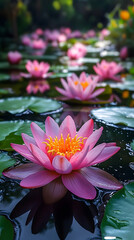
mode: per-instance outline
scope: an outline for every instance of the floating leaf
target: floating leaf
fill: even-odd
[[[47,112],[54,111],[60,108],[61,108],[61,104],[58,102],[54,100],[42,98],[36,97],[20,97],[16,98],[12,98],[2,99],[0,101],[0,111],[4,112],[7,111],[13,114],[20,113],[28,109],[34,112],[38,113],[42,113]]]
[[[134,181],[126,186],[116,193],[114,195],[109,201],[106,207],[104,216],[101,225],[102,239],[106,239],[129,240],[127,239],[132,240],[134,239],[133,235],[134,221],[133,212],[134,214]]]
[[[2,174],[3,170],[11,166],[15,163],[15,160],[13,159],[9,156],[8,155],[7,153],[1,153],[0,156],[0,177]]]
[[[30,127],[31,121],[24,121],[20,120],[22,121],[6,121],[0,122],[0,150],[4,150],[9,151],[13,150],[10,145],[10,143],[13,143],[22,144],[23,142],[21,135],[21,133],[25,133],[31,136],[32,136],[31,130]],[[37,123],[44,131],[44,124],[42,123],[37,122]]]
[[[8,74],[0,74],[0,81],[6,81],[10,79],[10,75]]]
[[[14,238],[14,231],[13,226],[10,220],[9,220],[4,216],[0,216],[0,239],[3,240],[13,240]]]
[[[111,123],[116,124],[129,126],[134,128],[134,110],[132,108],[126,107],[105,107],[107,108],[103,108],[92,110],[91,112],[94,117],[102,121],[105,121],[107,123]]]

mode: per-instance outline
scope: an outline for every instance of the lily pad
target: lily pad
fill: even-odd
[[[10,143],[13,143],[22,144],[23,142],[21,135],[21,133],[25,133],[31,136],[32,136],[31,130],[30,127],[31,121],[24,121],[20,120],[22,121],[1,121],[0,124],[0,150],[4,150],[9,151],[13,150],[10,145]],[[37,122],[37,123],[44,131],[44,124],[40,122]]]
[[[91,114],[96,118],[107,123],[115,124],[120,125],[124,125],[129,127],[133,127],[134,129],[134,110],[132,108],[126,107],[105,107],[107,108],[102,108],[96,109],[91,111]]]
[[[98,85],[103,87],[104,85],[104,87],[108,85],[112,88],[116,89],[125,90],[134,91],[134,77],[132,76],[127,76],[127,78],[122,81],[124,82],[114,82],[116,83],[112,82],[101,83]]]
[[[1,153],[0,156],[0,177],[2,174],[3,170],[11,166],[15,163],[15,160],[13,159],[9,156],[8,155],[7,153]]]
[[[58,102],[54,100],[42,98],[36,97],[19,97],[17,98],[13,98],[1,99],[0,102],[0,111],[5,112],[5,111],[9,112],[13,114],[20,113],[28,109],[34,112],[38,113],[42,113],[47,112],[54,111],[60,108],[61,108],[61,104]]]
[[[6,81],[10,79],[10,75],[8,74],[0,74],[0,81]]]
[[[9,240],[13,240],[14,238],[14,232],[13,225],[10,220],[9,220],[4,216],[0,216],[0,239],[3,240],[7,240],[5,239]]]
[[[133,212],[134,214],[134,181],[126,186],[116,193],[114,195],[109,201],[106,207],[104,216],[102,221],[101,226],[102,239],[108,239],[127,240],[132,240],[134,239],[133,235],[134,221]]]

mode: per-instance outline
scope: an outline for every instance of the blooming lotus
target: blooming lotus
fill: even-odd
[[[20,54],[18,51],[11,51],[9,52],[8,53],[8,57],[7,55],[9,63],[12,64],[19,64],[22,58],[21,52]]]
[[[111,32],[107,29],[102,29],[100,33],[99,39],[101,40],[105,40],[103,39],[108,36],[110,33]]]
[[[48,188],[58,194],[65,195],[67,190],[68,190],[79,197],[87,199],[94,199],[96,195],[96,190],[94,186],[102,188],[117,190],[123,187],[113,176],[98,168],[93,166],[108,159],[119,151],[120,147],[116,146],[116,143],[102,143],[96,146],[95,146],[101,135],[103,129],[102,127],[94,131],[93,130],[94,126],[92,118],[88,121],[76,132],[76,127],[73,119],[68,115],[61,124],[59,128],[58,124],[50,117],[47,117],[45,124],[45,133],[35,122],[31,123],[31,129],[33,136],[32,138],[26,134],[22,133],[22,137],[25,145],[11,144],[12,148],[26,158],[32,162],[30,163],[23,164],[7,170],[3,172],[4,176],[21,180],[20,185],[25,188],[37,188],[49,185]]]
[[[100,88],[96,90],[95,89],[97,85],[99,78],[95,76],[91,76],[91,75],[88,76],[87,77],[85,72],[82,72],[79,78],[76,74],[72,74],[71,76],[67,77],[67,82],[63,79],[61,79],[61,82],[64,88],[64,89],[57,87],[56,86],[56,90],[69,99],[86,100],[94,99],[99,95],[105,90],[104,88]]]
[[[50,66],[48,63],[42,62],[39,63],[37,60],[34,60],[33,62],[29,60],[28,59],[26,66],[25,66],[27,70],[30,73],[28,74],[22,73],[22,76],[27,77],[41,78],[45,78],[51,75],[51,73],[48,73]]]
[[[101,81],[110,79],[108,80],[112,80],[120,82],[121,81],[121,77],[116,75],[117,74],[123,70],[123,67],[119,64],[115,63],[117,62],[111,61],[113,62],[108,62],[104,60],[102,60],[101,63],[97,63],[97,67],[96,65],[94,66],[93,67],[94,71],[98,74],[100,78],[98,79]]]
[[[32,41],[30,46],[34,49],[45,49],[47,45],[45,41],[41,39],[37,39]]]
[[[85,56],[87,52],[87,48],[86,50],[85,44],[84,46],[82,43],[78,43],[74,44],[69,50],[68,48],[67,55],[70,59],[77,59],[81,58]]]
[[[50,89],[50,86],[46,80],[35,80],[37,81],[33,80],[35,81],[30,81],[30,82],[27,87],[26,90],[28,94],[34,93],[35,94],[38,92],[44,93],[46,91]]]

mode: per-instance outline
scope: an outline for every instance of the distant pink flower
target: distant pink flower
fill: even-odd
[[[34,49],[45,49],[47,45],[45,41],[41,39],[36,39],[38,40],[34,40],[32,41],[30,46]]]
[[[116,146],[116,143],[102,143],[96,146],[95,145],[101,136],[103,128],[102,127],[97,130],[93,131],[94,124],[92,119],[88,121],[82,126],[78,132],[76,132],[76,127],[73,119],[69,116],[67,116],[59,127],[57,123],[50,117],[47,117],[45,124],[45,133],[34,121],[31,125],[31,129],[33,136],[33,138],[23,133],[21,134],[25,145],[21,145],[12,143],[11,145],[13,149],[32,162],[30,163],[22,164],[14,168],[4,171],[4,176],[15,179],[21,179],[20,186],[27,188],[38,188],[42,186],[46,186],[51,183],[51,189],[54,189],[54,194],[60,195],[64,196],[68,190],[79,197],[87,199],[94,199],[96,196],[96,190],[94,186],[102,188],[117,190],[123,187],[113,176],[102,170],[96,167],[91,167],[108,159],[120,150],[120,148]]]
[[[77,59],[81,58],[85,56],[87,52],[87,48],[86,50],[85,44],[84,46],[82,43],[78,43],[74,44],[69,50],[68,48],[67,55],[70,59]]]
[[[99,79],[100,81],[107,80],[113,80],[119,82],[121,81],[121,77],[116,75],[117,74],[123,70],[123,68],[120,64],[116,64],[118,63],[111,61],[113,62],[108,62],[104,60],[102,60],[101,63],[97,63],[97,67],[96,65],[94,66],[93,67],[94,71],[98,74],[100,78]]]
[[[58,38],[60,34],[61,33],[57,30],[56,29],[52,30],[47,29],[47,30],[44,31],[44,35],[45,35],[47,41],[57,41]]]
[[[57,37],[59,38],[57,39],[60,44],[60,42],[64,42],[68,39],[67,38],[65,34],[61,34]]]
[[[22,57],[21,53],[20,53],[17,51],[10,51],[10,53],[9,51],[7,56],[8,58],[8,62],[11,64],[19,64],[22,59]]]
[[[78,30],[76,30],[74,31],[69,34],[68,33],[68,38],[71,38],[69,39],[74,38],[81,38],[82,37],[82,33]]]
[[[38,92],[44,93],[46,91],[50,89],[50,86],[46,80],[33,80],[35,81],[30,81],[30,82],[26,88],[27,93],[29,94],[33,93],[36,94]]]
[[[128,57],[128,48],[129,47],[125,46],[121,48],[120,53],[120,57],[123,61],[124,60]]]
[[[50,66],[48,63],[42,62],[39,63],[37,60],[34,60],[33,62],[29,60],[28,59],[26,66],[25,66],[27,70],[29,73],[30,74],[25,73],[21,73],[21,76],[29,78],[31,77],[38,78],[45,78],[51,75],[53,73],[48,73]]]
[[[41,28],[37,28],[39,29],[36,29],[35,33],[38,35],[43,35],[44,32],[43,31]]]
[[[24,45],[29,46],[30,46],[31,42],[31,40],[29,36],[28,35],[24,35],[21,37],[21,41]]]
[[[104,38],[108,36],[110,33],[111,32],[107,29],[102,29],[100,33],[100,37],[99,35],[100,40],[104,40]]]
[[[92,38],[96,36],[96,34],[95,30],[90,30],[84,34],[84,38],[87,39],[88,38]]]
[[[61,82],[64,88],[65,89],[62,89],[58,87],[56,87],[56,90],[69,99],[75,99],[84,101],[85,100],[94,99],[99,95],[105,90],[104,88],[100,88],[96,90],[95,89],[97,86],[98,81],[98,77],[90,76],[91,75],[87,76],[86,77],[86,73],[85,72],[81,73],[80,77],[76,76],[78,75],[72,74],[71,76],[67,77],[67,82],[63,79],[61,79]]]

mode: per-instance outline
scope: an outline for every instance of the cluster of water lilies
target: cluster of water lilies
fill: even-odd
[[[21,155],[31,162],[8,169],[3,172],[4,176],[15,179],[21,180],[20,185],[25,188],[35,188],[44,187],[44,193],[47,192],[47,201],[52,198],[56,201],[65,196],[68,190],[72,193],[79,197],[87,199],[94,199],[96,196],[96,187],[115,190],[122,188],[122,184],[110,174],[96,167],[97,164],[105,161],[118,152],[120,148],[113,142],[107,143],[105,142],[95,145],[101,136],[103,129],[102,127],[94,131],[94,124],[92,119],[85,122],[81,128],[77,131],[74,120],[68,114],[59,127],[51,117],[47,117],[45,124],[45,133],[34,121],[31,125],[32,137],[22,133],[23,145],[11,143],[12,148]],[[101,60],[101,61],[93,65],[92,70],[94,73],[87,73],[83,71],[78,75],[72,73],[65,79],[61,78],[58,84],[54,86],[55,90],[62,95],[61,100],[65,99],[70,100],[76,99],[80,102],[89,101],[93,101],[97,104],[98,99],[105,91],[105,87],[101,87],[99,84],[105,81],[123,82],[120,73],[124,70],[120,63],[112,61]],[[20,40],[25,46],[37,50],[44,50],[39,53],[43,55],[45,50],[49,44],[53,47],[58,47],[72,37],[79,38],[88,39],[92,37],[96,37],[95,31],[91,30],[86,33],[82,34],[78,31],[72,31],[68,28],[62,28],[59,30],[46,30],[38,29],[34,32],[28,35],[23,35]],[[31,79],[26,88],[27,94],[37,94],[39,91],[42,95],[46,91],[51,90],[51,78],[55,73],[52,69],[52,65],[47,62],[41,61],[37,61],[35,53],[35,60],[26,60],[25,71],[20,74],[23,79]],[[64,54],[69,60],[69,66],[81,66],[79,60],[85,57],[88,52],[87,45],[79,40],[77,42],[68,46]],[[10,64],[19,64],[23,59],[23,55],[17,51],[8,52],[8,60]],[[99,39],[102,40],[109,35],[109,30],[103,29],[99,34]],[[111,101],[114,99],[111,96]]]

